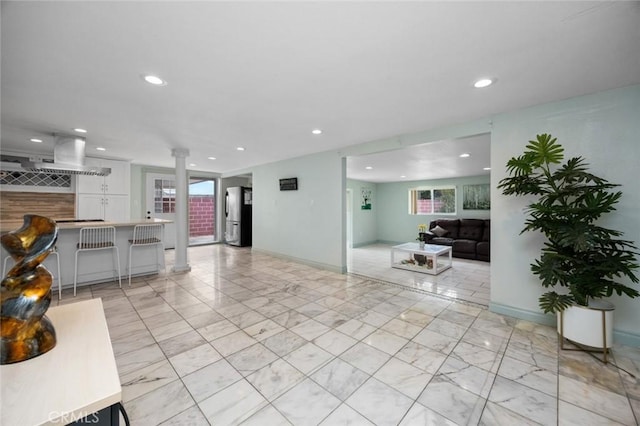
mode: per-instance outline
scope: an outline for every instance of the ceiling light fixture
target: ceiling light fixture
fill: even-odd
[[[75,132],[82,133],[87,133],[87,130],[82,128],[75,128],[73,129]]]
[[[102,147],[96,147],[96,150],[101,151],[106,151],[106,148]]]
[[[209,156],[211,157],[207,157],[207,159],[212,160],[216,160],[216,157]]]
[[[30,141],[36,143],[42,143],[43,141],[43,140],[36,138],[31,138]]]
[[[461,158],[466,158],[470,157],[470,154],[468,153],[464,153],[459,156]]]
[[[491,170],[491,167],[484,167],[483,170],[487,171]]]
[[[243,147],[237,147],[237,149],[236,147],[237,151],[245,151],[245,148]]]
[[[403,179],[407,177],[405,175],[401,175],[401,176],[399,177]]]
[[[164,86],[168,83],[167,82],[160,78],[156,76],[152,75],[143,75],[143,78],[147,83],[158,86]]]
[[[189,166],[191,167],[195,167],[198,166],[194,163],[190,163]]]
[[[314,129],[313,131],[312,129],[312,134],[317,135],[318,135],[322,134],[322,130],[320,129]]]
[[[365,169],[367,170],[371,170],[374,168],[371,166],[366,166]]]
[[[491,79],[485,78],[483,79],[478,80],[474,83],[474,87],[477,88],[484,88],[489,86],[495,82]]]

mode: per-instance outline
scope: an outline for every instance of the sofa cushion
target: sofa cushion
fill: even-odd
[[[432,233],[439,237],[443,237],[450,233],[449,232],[449,231],[439,226],[437,226],[432,229],[431,230]]]
[[[454,239],[458,238],[458,234],[459,230],[460,222],[458,219],[438,219],[430,222],[429,229],[431,230],[437,226],[439,226],[444,229],[450,232],[446,236],[450,238]]]
[[[488,258],[490,255],[490,246],[489,242],[479,242],[476,247],[477,253],[479,255],[483,255]]]
[[[473,240],[463,239],[458,239],[453,242],[453,248],[454,252],[476,254],[476,249],[477,241]]]
[[[480,241],[483,235],[484,225],[484,221],[477,219],[460,219],[460,227],[459,231],[458,238],[463,239],[469,240]]]
[[[441,245],[452,246],[454,242],[455,241],[451,238],[445,237],[433,237],[429,242],[430,244]]]
[[[484,227],[482,239],[481,241],[488,242],[490,241],[490,235],[491,231],[490,224],[490,220],[488,219],[486,220],[484,220]]]
[[[478,243],[476,249],[477,251],[476,255],[478,260],[486,261],[490,261],[490,242],[486,241],[488,242],[480,242]]]

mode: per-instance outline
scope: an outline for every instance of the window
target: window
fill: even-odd
[[[155,187],[154,201],[155,209],[154,207],[155,213],[175,213],[175,181],[163,179],[155,179],[154,187]]]
[[[444,187],[442,188],[415,188],[409,190],[409,214],[415,215],[432,214],[456,214],[456,191],[455,187]]]

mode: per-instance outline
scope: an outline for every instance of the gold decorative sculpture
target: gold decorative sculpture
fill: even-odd
[[[41,264],[52,250],[57,239],[58,229],[55,221],[42,216],[32,215],[24,215],[24,225],[16,231],[10,232],[1,237],[1,244],[14,259],[15,265],[2,280],[0,298],[0,364],[8,364],[23,361],[41,355],[56,346],[56,336],[54,328],[49,319],[44,315],[51,302],[51,294],[52,274]]]

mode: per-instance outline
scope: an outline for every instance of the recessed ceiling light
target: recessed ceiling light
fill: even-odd
[[[491,167],[484,167],[483,170],[487,171],[491,170]]]
[[[102,147],[96,147],[96,150],[101,151],[106,151],[106,148]]]
[[[239,151],[245,151],[245,148],[243,147],[237,147],[236,149]]]
[[[73,129],[75,132],[82,133],[87,133],[87,130],[82,128],[75,128]]]
[[[36,143],[42,143],[43,141],[43,140],[36,138],[31,138],[30,141]]]
[[[216,157],[213,157],[211,156],[206,158],[210,159],[208,160],[216,160]]]
[[[158,86],[163,86],[167,84],[167,82],[160,78],[156,76],[152,75],[144,75],[143,78],[147,83]]]
[[[401,175],[400,178],[404,178],[403,179],[407,177],[405,175]]]
[[[193,167],[198,166],[194,163],[190,163],[189,166],[191,167]]]
[[[465,158],[470,157],[470,154],[468,153],[464,153],[462,154],[458,157]]]
[[[322,134],[322,130],[320,129],[314,129],[313,131],[312,129],[312,134],[317,135],[318,135]]]
[[[371,170],[374,168],[371,166],[366,166],[365,169],[367,170]]]
[[[485,78],[486,79],[482,79],[478,80],[474,83],[474,87],[477,88],[482,88],[490,86],[492,83],[493,85],[493,81],[494,80]]]

